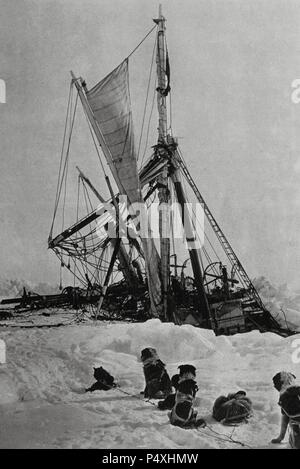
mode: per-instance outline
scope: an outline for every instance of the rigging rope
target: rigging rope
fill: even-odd
[[[90,198],[85,182],[83,181],[84,194],[86,205],[87,211],[91,210],[92,212],[93,208]],[[95,255],[96,250],[95,249],[94,238],[92,238],[91,240],[92,242],[94,258],[97,263],[97,259]],[[92,233],[92,227],[90,222],[89,224],[90,228],[90,229]],[[89,203],[89,208],[88,205],[88,201]],[[94,278],[94,273],[93,276]]]
[[[236,274],[236,275],[240,283],[240,284],[246,291],[247,296],[251,299],[253,298],[251,294],[251,292],[249,292],[246,284],[238,268],[237,267]],[[209,243],[217,258],[220,260],[220,259],[215,250],[207,235],[206,236],[206,237]],[[179,148],[178,147],[178,151],[182,160],[186,166],[186,164],[183,155]],[[219,243],[220,241],[220,240],[216,233],[214,234],[217,236]],[[228,257],[228,259],[232,265],[232,263],[231,260]]]
[[[52,238],[53,228],[59,200],[59,190],[62,164],[63,160],[65,143],[67,131],[69,115],[71,99],[72,99],[72,95],[73,89],[72,83],[71,81],[70,86],[68,100],[67,111],[66,115],[64,131],[63,138],[62,148],[61,152],[59,170],[57,184],[56,193],[52,223],[50,229],[50,238]]]
[[[173,135],[172,124],[172,98],[171,100],[172,91],[170,87],[169,89],[169,94],[168,92],[169,102],[169,122],[168,131],[169,131],[171,136]],[[165,43],[166,53],[166,57],[168,57],[168,52],[167,39],[165,35]]]
[[[141,167],[143,164],[144,160],[148,145],[149,134],[150,130],[150,126],[153,112],[155,100],[156,90],[157,81],[156,79],[155,83],[153,96],[152,105],[149,118],[147,130],[145,146],[141,162]]]
[[[157,28],[157,25],[156,25],[151,28],[151,29],[146,35],[140,42],[132,51],[127,57],[128,60],[136,51],[142,44],[152,32],[153,30]]]
[[[79,217],[79,208],[80,190],[80,181],[81,183],[80,175],[78,175],[77,195],[76,215],[76,223],[78,223]],[[76,282],[75,280],[76,278],[75,273],[76,275],[77,260],[75,256],[74,265],[73,280],[73,284],[75,288],[75,284]]]
[[[210,425],[206,425],[205,429],[206,428],[211,431],[214,435],[208,435],[205,431],[204,429],[197,428],[197,431],[203,434],[207,437],[211,437],[216,439],[217,440],[230,443],[238,444],[242,446],[242,447],[246,447],[250,449],[253,449],[253,447],[239,440],[236,440],[232,438],[233,432],[235,429],[232,431],[231,435],[220,433],[212,429]]]
[[[51,230],[52,230],[54,222],[58,207],[59,200],[60,198],[63,185],[68,165],[69,154],[70,150],[70,143],[74,125],[77,106],[78,100],[78,94],[77,92],[76,100],[75,104],[72,118],[70,132],[69,130],[68,144],[66,152],[64,165],[62,174],[59,186],[56,204],[56,208],[55,206],[53,221]],[[63,209],[64,211],[64,206]]]
[[[147,89],[145,102],[143,115],[142,124],[139,141],[137,156],[137,160],[139,159],[140,153],[141,143],[143,134],[145,119],[147,107],[148,100],[152,73],[154,60],[155,50],[156,50],[157,36],[156,37],[154,44],[152,55],[152,57],[149,74]]]

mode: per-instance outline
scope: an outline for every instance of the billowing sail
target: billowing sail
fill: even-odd
[[[127,59],[90,90],[86,94],[87,99],[104,138],[111,155],[111,159],[108,163],[121,193],[126,194],[132,204],[140,198],[139,182],[134,144],[133,126],[132,119],[130,102],[128,72],[128,61]]]
[[[85,92],[87,99],[98,126],[102,134],[108,151],[104,152],[120,193],[126,195],[130,204],[143,203],[138,173],[134,139],[133,126],[130,102],[128,70],[128,58],[90,90]],[[159,257],[152,238],[149,225],[147,236],[142,237],[143,249],[145,257],[146,271],[152,314],[158,317],[161,313],[161,286],[159,274]]]

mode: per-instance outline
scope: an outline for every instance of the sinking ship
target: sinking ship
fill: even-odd
[[[74,280],[73,285],[64,289],[62,294],[76,305],[90,307],[94,320],[113,319],[143,321],[150,318],[213,329],[216,335],[242,333],[255,329],[275,332],[284,336],[293,333],[288,328],[284,328],[265,307],[260,296],[227,237],[210,209],[191,174],[172,129],[170,64],[166,36],[166,20],[160,7],[152,28],[132,53],[128,56],[110,73],[92,87],[88,87],[87,81],[71,72],[71,83],[53,220],[47,245],[59,257],[61,270],[67,270]],[[72,225],[65,226],[64,219],[68,172],[71,166],[70,145],[73,135],[75,115],[81,104],[89,133],[106,187],[99,188],[96,175],[88,174],[88,155],[84,156],[87,167],[74,169],[78,174],[77,216]],[[154,35],[154,43],[141,134],[144,132],[146,158],[141,158],[141,148],[137,149],[133,128],[133,120],[129,82],[129,65],[134,52]],[[148,145],[149,128],[155,100],[157,109],[157,138]],[[80,199],[85,201],[86,214],[78,216]],[[63,222],[58,222],[59,212]],[[150,115],[147,124],[147,108]]]

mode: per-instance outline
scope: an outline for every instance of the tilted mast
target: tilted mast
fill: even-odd
[[[112,161],[112,157],[103,137],[102,133],[94,118],[85,96],[80,85],[74,74],[71,70],[71,75],[74,83],[79,95],[82,104],[100,144],[103,151],[108,161]],[[130,263],[125,247],[121,241],[118,245],[118,249],[115,255],[119,258],[120,266],[124,276],[128,282],[130,286],[134,286],[138,283],[138,279],[136,274]],[[79,169],[80,176],[85,180],[96,196],[101,203],[105,203],[105,200],[100,196],[99,192],[95,190],[91,183],[83,174]],[[110,183],[107,175],[105,175],[105,179],[108,186],[110,188]],[[111,240],[115,250],[116,243],[116,239]]]
[[[81,83],[72,75],[78,93],[88,118],[110,168],[121,195],[127,196],[127,205],[133,218],[136,227],[140,227],[138,212],[144,211],[146,207],[143,200],[137,166],[137,161],[134,140],[132,116],[130,102],[128,71],[128,56],[124,61],[92,88],[88,90],[84,81],[80,79]],[[146,220],[146,232],[141,234],[141,239],[145,261],[145,266],[150,302],[151,315],[155,317],[161,317],[162,302],[161,281],[159,275],[159,257],[154,242],[148,220]]]

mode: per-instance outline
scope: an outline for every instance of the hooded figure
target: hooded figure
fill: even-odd
[[[273,443],[280,443],[284,438],[288,427],[289,429],[289,443],[292,449],[300,449],[300,387],[296,383],[296,377],[291,372],[282,371],[273,376],[273,382],[274,386],[280,393],[278,405],[280,405],[282,414],[281,421],[281,427],[279,436],[271,441]]]

